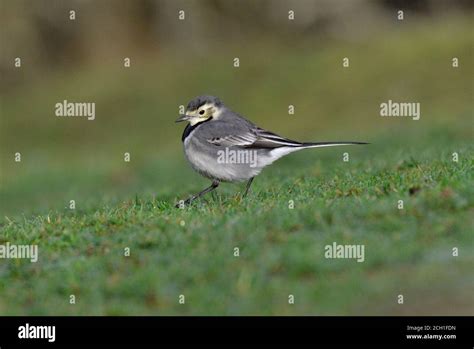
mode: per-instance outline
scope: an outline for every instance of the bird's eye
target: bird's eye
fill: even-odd
[[[200,115],[204,115],[205,110],[204,112],[204,110],[200,110],[199,113]]]

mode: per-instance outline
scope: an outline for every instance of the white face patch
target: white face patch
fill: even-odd
[[[222,108],[218,107],[211,103],[206,103],[200,107],[196,110],[186,112],[186,115],[190,116],[189,123],[193,126],[199,123],[207,120],[211,117],[213,117],[213,119],[217,119],[221,113],[222,112]],[[205,113],[201,114],[203,110],[204,112]]]
[[[197,124],[206,120],[208,119],[206,118],[202,118],[194,117],[190,119],[189,118],[189,122],[191,126],[193,126]]]

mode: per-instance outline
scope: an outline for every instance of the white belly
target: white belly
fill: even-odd
[[[251,164],[233,163],[218,161],[219,157],[216,151],[223,150],[219,147],[216,147],[212,145],[203,144],[192,137],[188,137],[184,142],[185,155],[193,168],[202,175],[208,178],[226,182],[245,181],[259,174],[263,168],[257,165],[253,167]]]

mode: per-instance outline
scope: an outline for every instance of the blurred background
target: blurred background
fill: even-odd
[[[84,200],[121,200],[137,193],[157,194],[170,200],[207,183],[188,168],[182,155],[181,135],[183,126],[174,124],[179,108],[197,95],[212,94],[220,97],[228,106],[264,127],[291,138],[306,140],[388,140],[387,135],[399,135],[399,144],[410,144],[410,140],[450,134],[453,139],[465,140],[472,136],[473,60],[473,1],[416,0],[410,1],[380,0],[332,1],[328,0],[186,1],[143,0],[135,1],[35,1],[1,0],[1,24],[0,90],[1,106],[0,140],[2,215],[35,214],[63,208],[71,197]],[[412,121],[408,118],[381,118],[378,106],[388,100],[421,102],[421,121]],[[55,104],[63,101],[96,103],[96,120],[88,121],[83,117],[55,117]],[[131,163],[124,163],[124,152],[131,153]],[[460,61],[458,69],[451,66],[454,56]],[[289,104],[295,105],[295,115],[288,115]],[[349,68],[342,67],[343,57],[349,58]],[[240,59],[240,68],[232,66],[235,57]],[[21,153],[21,162],[14,162],[16,152]],[[15,67],[15,58],[21,58],[21,67]],[[124,67],[124,58],[130,58],[130,67]],[[404,11],[402,22],[398,18],[399,9]],[[294,11],[294,20],[289,20],[289,11]],[[71,10],[75,12],[75,20],[70,20]],[[181,9],[185,20],[178,20]]]
[[[151,314],[281,314],[384,314],[473,314],[472,198],[473,80],[474,45],[473,1],[414,0],[410,1],[382,0],[211,0],[207,1],[121,0],[79,1],[67,0],[0,0],[0,242],[39,243],[41,264],[15,260],[0,264],[0,314],[136,315]],[[174,123],[180,107],[201,93],[219,96],[227,106],[273,132],[302,141],[348,140],[372,142],[370,146],[301,152],[281,160],[262,173],[245,205],[240,204],[237,185],[221,185],[214,201],[182,211],[171,209],[175,201],[210,184],[192,170],[183,156],[181,137],[184,125]],[[367,244],[367,264],[323,259],[321,246],[336,241]],[[421,103],[421,119],[380,116],[380,104],[388,101]],[[96,103],[96,118],[55,116],[55,105],[63,101]],[[407,199],[406,211],[394,213],[394,202],[401,196]],[[299,208],[290,212],[285,203],[295,195]],[[401,291],[406,295],[405,308],[393,301]],[[190,301],[184,306],[174,301],[182,291]],[[243,246],[240,260],[230,255],[234,246]],[[286,298],[289,292],[296,294],[297,304],[288,306]],[[122,257],[123,245],[132,247],[132,257]],[[344,151],[351,151],[350,164],[341,162]],[[452,246],[459,246],[460,258],[450,256]],[[78,296],[75,308],[68,303],[71,292]],[[76,200],[76,211],[67,209],[70,199]],[[451,161],[452,152],[459,152],[459,164]],[[288,113],[289,104],[295,106],[294,116]],[[343,58],[349,58],[349,67],[343,67]],[[130,162],[124,162],[124,153],[130,153]],[[240,67],[234,67],[234,58],[239,58]]]

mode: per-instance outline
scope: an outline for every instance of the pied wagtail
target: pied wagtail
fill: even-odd
[[[235,182],[248,181],[243,197],[247,194],[253,180],[264,168],[283,156],[303,149],[344,145],[368,144],[364,142],[299,142],[288,139],[263,129],[226,107],[217,97],[209,96],[199,96],[188,103],[185,113],[178,118],[175,122],[189,122],[182,135],[186,158],[198,173],[212,180],[212,184],[200,192],[177,204],[176,208],[187,204],[218,187],[221,182]]]

